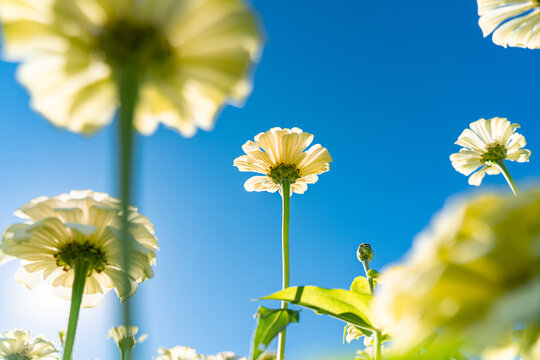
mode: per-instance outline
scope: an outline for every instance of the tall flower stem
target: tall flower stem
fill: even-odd
[[[70,311],[63,356],[63,360],[71,360],[74,342],[83,294],[88,271],[88,264],[84,262],[80,262],[72,268],[75,274],[72,289],[72,294]]]
[[[503,174],[509,185],[514,195],[517,196],[519,193],[517,186],[514,181],[512,177],[505,164],[503,159],[497,161],[497,165],[500,170]]]
[[[375,346],[376,350],[375,355],[375,360],[382,360],[382,344],[381,333],[378,329],[375,333]]]
[[[289,228],[290,206],[290,184],[288,180],[282,180],[281,186],[282,198],[282,265],[283,269],[282,288],[285,289],[289,287]],[[284,330],[279,334],[278,343],[278,360],[285,360],[285,346],[286,330]],[[287,302],[282,302],[281,307],[283,310],[288,308]]]
[[[364,269],[370,290],[370,294],[373,295],[374,295],[374,285],[373,278],[368,275],[368,273],[370,269],[369,265],[369,261],[365,260],[361,261],[361,262],[364,268]]]
[[[117,79],[120,103],[119,120],[119,191],[121,199],[121,207],[122,211],[121,222],[121,238],[123,259],[123,265],[126,275],[124,282],[125,289],[130,287],[129,274],[130,261],[129,260],[129,228],[128,209],[131,202],[132,190],[131,176],[133,172],[133,141],[134,137],[133,124],[134,113],[138,97],[138,88],[137,71],[129,67],[117,70]],[[132,320],[132,312],[129,298],[122,307],[122,323],[127,327],[131,326]],[[131,359],[130,353],[128,353],[125,359]]]

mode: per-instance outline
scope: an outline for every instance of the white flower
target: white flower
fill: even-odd
[[[265,176],[254,176],[246,181],[245,186],[246,191],[264,191],[275,192],[280,189],[281,181],[286,179],[291,185],[291,191],[302,195],[307,189],[307,184],[312,184],[318,181],[318,175],[329,170],[329,163],[332,159],[326,148],[318,144],[314,145],[304,152],[313,140],[313,135],[305,132],[298,128],[286,129],[275,127],[268,131],[257,135],[253,141],[247,141],[242,147],[246,154],[235,159],[234,164],[240,171],[261,173]]]
[[[49,342],[45,340],[43,336],[39,336],[32,340],[31,340],[29,332],[18,330],[0,333],[0,359],[15,360],[58,360],[58,350]]]
[[[520,47],[534,49],[540,48],[540,3],[536,0],[478,0],[478,13],[480,17],[479,24],[483,32],[484,38],[493,33],[492,39],[495,44],[505,46]]]
[[[0,5],[0,19],[3,24],[3,44],[5,59],[23,62],[18,71],[18,78],[29,90],[34,108],[56,125],[77,132],[90,134],[112,121],[118,106],[116,76],[126,69],[134,70],[139,86],[139,101],[135,112],[134,127],[143,134],[152,134],[160,123],[177,130],[187,137],[193,135],[198,127],[207,130],[212,129],[217,111],[227,102],[241,105],[252,89],[248,74],[260,51],[260,38],[255,18],[242,0],[116,0],[112,1],[94,0],[77,1],[67,0],[1,0]]]
[[[183,346],[176,346],[169,349],[161,348],[157,351],[161,354],[155,358],[157,360],[198,360],[200,359],[195,350],[191,348]]]
[[[182,346],[176,346],[169,349],[161,348],[157,351],[161,354],[155,358],[158,360],[247,360],[247,358],[238,358],[236,354],[232,352],[228,351],[219,353],[215,355],[208,356],[197,354],[196,350],[188,347]]]
[[[222,352],[215,355],[205,356],[204,356],[200,359],[204,360],[247,360],[247,358],[239,358],[234,352],[226,351],[227,352]]]
[[[138,332],[138,327],[134,326],[130,326],[128,329],[126,326],[120,325],[122,326],[111,328],[108,333],[107,337],[112,339],[117,345],[120,349],[122,353],[130,351],[137,343],[141,343],[146,340],[148,334],[144,334],[135,339],[135,337]]]
[[[153,227],[147,218],[138,213],[136,208],[131,207],[128,215],[130,223],[129,251],[130,249],[129,283],[126,289],[126,274],[123,268],[122,244],[120,238],[120,201],[105,194],[91,191],[73,191],[68,194],[63,194],[51,198],[41,197],[33,200],[16,211],[16,215],[28,221],[9,226],[4,233],[0,249],[8,255],[21,259],[22,266],[17,273],[16,279],[31,289],[44,282],[52,285],[54,294],[69,300],[74,277],[73,265],[82,261],[89,266],[88,275],[85,285],[82,307],[89,307],[98,305],[103,295],[114,288],[119,297],[124,300],[135,292],[139,283],[153,276],[152,266],[155,262],[155,251],[157,243]]]
[[[375,315],[385,332],[392,336],[395,349],[410,350],[437,332],[437,341],[448,344],[465,342],[467,348],[478,353],[487,348],[501,346],[502,342],[512,338],[517,327],[533,330],[539,327],[540,311],[537,301],[540,297],[540,228],[539,223],[540,203],[540,189],[522,193],[518,198],[489,194],[450,203],[415,240],[413,248],[400,265],[384,273],[374,304]],[[523,343],[523,352],[530,345]]]
[[[521,149],[526,145],[526,141],[523,135],[515,132],[519,125],[510,123],[507,119],[495,117],[487,120],[483,119],[478,120],[470,124],[470,129],[465,129],[455,143],[463,147],[459,152],[451,155],[450,159],[454,168],[459,172],[467,176],[476,171],[469,179],[469,184],[479,186],[481,183],[486,172],[490,175],[495,175],[501,173],[496,161],[507,160],[522,162],[528,162],[531,154],[531,150]]]

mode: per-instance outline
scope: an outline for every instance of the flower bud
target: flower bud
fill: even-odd
[[[360,262],[368,262],[368,263],[373,259],[374,253],[370,245],[366,243],[363,243],[359,245],[357,252],[357,257]]]

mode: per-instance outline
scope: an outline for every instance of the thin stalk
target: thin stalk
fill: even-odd
[[[517,186],[514,181],[510,173],[505,165],[504,160],[500,159],[502,160],[497,161],[496,164],[504,176],[508,183],[512,191],[515,196],[518,196],[519,192]]]
[[[122,350],[121,353],[121,360],[125,360],[126,359],[126,355],[128,351],[126,350],[127,351]]]
[[[71,305],[69,317],[63,356],[63,360],[71,360],[74,342],[83,294],[88,271],[88,264],[83,262],[77,264],[72,268],[75,274],[72,288],[72,292]]]
[[[129,272],[130,262],[129,259],[129,232],[128,207],[131,202],[132,190],[131,176],[133,172],[133,141],[134,137],[133,124],[134,113],[138,97],[138,86],[137,73],[134,69],[127,68],[117,71],[117,79],[120,103],[119,118],[119,189],[121,200],[121,207],[122,211],[121,222],[121,232],[122,254],[123,266],[127,275]],[[132,312],[129,299],[127,299],[122,307],[122,322],[128,329],[132,322]],[[129,280],[126,274],[125,280],[124,288],[130,288]],[[131,359],[130,354],[128,352],[125,359]]]
[[[377,330],[375,334],[375,345],[376,351],[375,356],[375,360],[382,360],[382,351],[381,332]]]
[[[374,295],[374,285],[373,278],[368,275],[368,271],[370,270],[369,265],[369,261],[363,260],[365,261],[361,261],[362,265],[363,265],[366,276],[370,290],[370,294],[373,295]]]
[[[281,185],[282,199],[282,265],[283,269],[282,288],[283,289],[289,288],[289,228],[290,206],[290,184],[288,180],[283,180]],[[279,334],[278,343],[278,356],[277,360],[285,360],[285,346],[286,330],[284,330]],[[282,309],[287,309],[288,305],[287,302],[282,301],[281,306]]]

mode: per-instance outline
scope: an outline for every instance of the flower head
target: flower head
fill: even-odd
[[[540,190],[536,189],[517,198],[494,195],[485,195],[449,205],[436,217],[431,226],[416,238],[412,251],[400,265],[385,274],[374,304],[376,315],[386,332],[394,336],[396,347],[411,349],[436,331],[446,342],[467,341],[473,346],[485,347],[500,344],[500,340],[511,336],[516,325],[539,327],[540,311],[536,299],[540,299],[540,224],[538,215],[540,211]]]
[[[147,337],[146,333],[136,338],[135,337],[138,332],[138,327],[134,326],[127,327],[122,325],[120,326],[111,328],[108,333],[107,337],[112,339],[117,345],[120,349],[122,353],[128,352],[132,350],[137,343],[142,343]]]
[[[508,160],[522,162],[528,162],[531,154],[531,150],[521,149],[526,145],[526,141],[523,135],[514,131],[521,126],[517,124],[511,124],[507,119],[495,117],[487,120],[483,119],[478,120],[470,124],[470,129],[465,129],[455,143],[463,147],[459,152],[451,155],[450,159],[454,168],[459,172],[467,176],[475,172],[469,179],[469,184],[479,186],[481,183],[486,172],[490,175],[495,175],[500,173],[500,168],[496,165],[498,161]]]
[[[114,288],[119,297],[124,300],[135,292],[139,283],[153,276],[152,266],[155,262],[157,243],[152,224],[133,207],[130,208],[129,218],[130,224],[128,243],[130,254],[129,274],[125,273],[123,266],[122,246],[120,238],[120,201],[105,194],[91,191],[73,191],[68,194],[62,194],[51,198],[41,197],[33,200],[16,211],[16,215],[28,221],[9,226],[4,232],[0,249],[8,255],[21,259],[22,266],[17,273],[17,280],[32,289],[44,281],[53,286],[53,293],[66,299],[70,299],[74,275],[73,267],[83,262],[89,267],[84,291],[83,307],[97,306],[104,294]],[[126,287],[126,274],[130,281]]]
[[[156,360],[199,360],[200,358],[196,351],[191,348],[183,346],[176,346],[169,349],[162,348],[158,349],[160,355],[156,357]]]
[[[307,184],[312,184],[318,181],[318,175],[329,170],[329,163],[332,159],[326,148],[318,144],[314,145],[306,151],[303,151],[313,142],[313,135],[305,132],[298,128],[284,129],[277,127],[263,133],[258,134],[253,141],[247,141],[242,147],[246,154],[235,159],[234,164],[240,171],[261,173],[265,176],[253,176],[245,182],[246,191],[263,191],[276,192],[284,179],[290,184],[292,192],[303,194],[307,189]]]
[[[478,0],[478,13],[480,17],[479,24],[485,37],[493,33],[492,39],[494,43],[505,47],[508,46],[535,49],[540,48],[540,3],[536,0]]]
[[[58,350],[49,342],[45,340],[43,336],[39,336],[32,340],[28,331],[14,330],[0,333],[0,358],[10,360],[58,360]]]
[[[216,355],[206,356],[197,354],[196,350],[188,347],[182,346],[176,346],[169,349],[161,348],[157,351],[161,354],[155,358],[158,360],[248,360],[245,358],[239,358],[235,353],[228,351],[220,353]]]
[[[182,1],[160,0],[116,0],[112,2],[97,0],[74,2],[70,0],[47,0],[39,1],[5,0],[0,3],[0,19],[3,23],[3,48],[7,59],[23,62],[18,71],[18,78],[29,90],[34,108],[56,125],[77,132],[90,134],[111,121],[118,106],[116,77],[128,68],[136,74],[139,90],[139,101],[135,113],[134,125],[140,133],[151,134],[161,122],[187,136],[193,135],[198,127],[209,130],[212,126],[217,112],[225,102],[241,103],[252,90],[247,75],[260,50],[260,37],[255,18],[242,0],[186,0]]]

